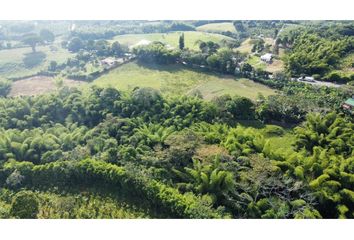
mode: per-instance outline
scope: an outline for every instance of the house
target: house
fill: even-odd
[[[104,66],[109,68],[114,66],[118,64],[118,60],[114,58],[110,57],[106,58],[102,60],[101,59],[101,64]]]
[[[354,95],[353,97],[348,99],[342,104],[342,108],[347,111],[348,111],[353,114],[354,114]]]
[[[263,55],[260,57],[261,60],[267,63],[271,63],[272,62],[273,54],[269,53],[267,53]]]

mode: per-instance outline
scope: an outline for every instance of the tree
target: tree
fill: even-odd
[[[56,61],[51,61],[50,64],[49,69],[48,67],[49,70],[54,72],[54,70],[55,72],[58,65]]]
[[[9,80],[3,79],[0,78],[0,97],[4,97],[8,95],[7,94],[10,92],[11,86],[11,82]]]
[[[182,33],[179,38],[179,49],[182,50],[183,50],[185,46],[184,37],[184,33]]]
[[[39,211],[39,201],[36,195],[31,191],[19,191],[15,196],[12,202],[10,211],[13,216],[18,218],[27,219],[31,219],[36,218]]]
[[[42,39],[36,34],[27,34],[29,35],[25,35],[22,40],[23,43],[30,46],[31,47],[33,52],[36,52],[36,45],[42,41]]]
[[[121,45],[118,41],[114,41],[116,42],[113,42],[111,47],[111,51],[113,55],[119,56],[123,55],[124,52]]]
[[[81,49],[83,49],[84,45],[81,39],[76,37],[72,39],[71,40],[68,45],[68,50],[72,52],[77,52]]]
[[[43,41],[52,43],[53,41],[54,43],[55,37],[55,36],[50,30],[46,29],[42,29],[40,32],[40,36]]]
[[[24,176],[22,176],[20,172],[16,169],[13,173],[9,175],[9,176],[6,180],[6,184],[12,187],[16,187],[22,184],[23,180],[24,180]]]

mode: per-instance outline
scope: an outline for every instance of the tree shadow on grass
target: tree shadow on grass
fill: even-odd
[[[39,65],[45,60],[46,56],[46,54],[42,52],[30,52],[32,53],[23,54],[26,56],[23,59],[23,63],[26,68],[32,68]]]
[[[234,78],[235,80],[235,76],[231,75],[218,73],[214,71],[209,70],[206,68],[195,67],[189,66],[184,66],[180,64],[176,63],[177,64],[164,64],[148,63],[144,63],[140,61],[135,61],[138,66],[157,71],[166,71],[170,73],[175,73],[186,69],[192,71],[199,73],[207,74],[218,78],[225,78],[229,79],[230,78]]]
[[[181,65],[175,64],[163,64],[149,63],[145,63],[138,61],[136,61],[137,65],[140,67],[146,68],[151,70],[160,71],[166,71],[172,73],[174,73],[183,70],[183,68]]]

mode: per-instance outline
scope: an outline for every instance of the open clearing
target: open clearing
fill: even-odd
[[[115,37],[112,41],[117,41],[125,45],[132,46],[138,43],[143,40],[148,41],[159,41],[169,45],[173,47],[177,48],[179,44],[179,38],[182,33],[184,33],[185,43],[185,47],[191,49],[197,50],[198,46],[195,42],[199,40],[204,41],[212,41],[220,43],[223,40],[228,40],[233,41],[234,39],[229,37],[218,34],[209,33],[192,31],[188,31],[184,32],[179,32],[163,33],[141,34],[135,34],[119,35]]]
[[[203,25],[196,28],[199,31],[205,32],[209,32],[218,33],[230,31],[229,32],[235,33],[237,32],[232,22],[225,22],[221,23],[212,23]]]
[[[16,81],[13,82],[11,86],[11,90],[8,96],[12,97],[17,96],[33,96],[50,92],[52,92],[58,89],[56,85],[53,77],[39,76],[34,76],[36,77],[32,77]],[[67,79],[63,79],[63,86],[74,87],[74,86],[78,86],[86,84],[86,82],[74,80]]]
[[[221,78],[221,79],[212,80],[207,82],[203,83],[192,90],[199,90],[202,94],[204,99],[210,100],[218,96],[226,94],[243,96],[255,100],[260,92],[262,95],[267,96],[274,94],[275,92],[271,89],[263,85],[248,79]]]
[[[234,49],[242,53],[245,53],[250,54],[252,51],[251,52],[253,45],[251,42],[252,40],[249,38],[247,39],[241,43],[241,44],[238,48]]]
[[[159,90],[165,95],[170,95],[187,94],[195,90],[199,90],[205,99],[208,99],[225,94],[238,95],[254,99],[256,98],[258,93],[262,93],[265,97],[276,93],[275,91],[261,84],[259,84],[247,79],[236,79],[230,76],[225,76],[214,74],[209,74],[199,71],[189,69],[179,65],[140,65],[134,62],[130,62],[117,68],[95,80],[92,84],[104,87],[110,86],[122,90],[132,90],[136,87],[151,87]]]
[[[260,57],[254,55],[250,57],[247,62],[251,65],[256,69],[264,70],[271,73],[278,72],[284,70],[284,64],[282,60],[277,59],[273,59],[272,63],[268,64],[264,62],[260,59]]]
[[[59,43],[56,43],[53,47],[49,46],[40,46],[36,47],[37,53],[32,53],[31,47],[3,50],[0,51],[0,76],[7,78],[23,78],[32,75],[36,74],[40,71],[48,68],[50,61],[55,61],[60,64],[67,60],[70,57],[74,55],[59,46]],[[31,62],[31,65],[27,65],[29,64],[25,61]]]
[[[241,43],[241,45],[237,48],[234,50],[240,51],[242,53],[250,54],[252,53],[252,49],[253,45],[252,40],[253,39],[249,38],[247,39]],[[274,43],[274,39],[270,38],[263,38],[266,46],[267,44],[271,45],[271,50],[272,48]]]

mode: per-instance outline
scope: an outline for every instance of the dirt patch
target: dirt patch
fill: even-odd
[[[277,59],[273,61],[272,64],[267,65],[266,70],[267,71],[272,73],[276,72],[281,71],[284,69],[284,65],[283,61],[279,60],[278,61]]]
[[[33,77],[32,77],[20,80],[14,81],[11,86],[11,92],[7,95],[11,97],[18,96],[33,96],[42,94],[55,91],[59,88],[56,85],[53,77],[41,76],[35,76]],[[68,79],[64,79],[63,82],[63,86],[67,86],[71,87],[78,86],[85,84],[87,82]]]

